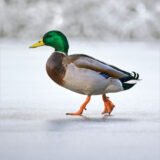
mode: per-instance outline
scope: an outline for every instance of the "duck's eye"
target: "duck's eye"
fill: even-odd
[[[47,35],[46,38],[48,38],[53,37],[51,35]]]

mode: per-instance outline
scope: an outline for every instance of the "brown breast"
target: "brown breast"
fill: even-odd
[[[66,56],[65,55],[60,53],[54,52],[49,58],[46,64],[46,70],[50,78],[58,84],[61,85],[63,85],[63,78],[65,74],[65,68],[63,64],[63,60]]]

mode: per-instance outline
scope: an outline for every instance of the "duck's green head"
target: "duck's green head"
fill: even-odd
[[[44,34],[43,38],[39,41],[31,46],[30,47],[30,48],[34,48],[46,45],[46,46],[50,46],[56,49],[55,50],[55,51],[59,51],[65,53],[67,55],[69,47],[68,41],[66,37],[63,33],[59,31],[53,31],[55,30],[51,31],[50,31]]]

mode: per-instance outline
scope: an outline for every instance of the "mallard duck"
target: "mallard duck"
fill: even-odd
[[[92,57],[87,55],[82,54],[78,54],[68,55],[69,46],[68,41],[66,37],[62,32],[53,30],[48,32],[44,34],[43,38],[39,41],[31,46],[29,48],[34,48],[46,45],[54,48],[55,50],[51,55],[48,60],[46,64],[46,70],[50,78],[59,85],[65,88],[80,94],[87,95],[85,102],[81,105],[78,111],[65,114],[70,115],[82,115],[83,112],[90,100],[92,95],[102,95],[102,99],[104,103],[104,109],[102,114],[110,114],[115,106],[112,102],[106,95],[108,93],[118,92],[130,89],[135,85],[139,78],[139,74],[134,72],[130,73],[114,66],[103,62]],[[135,82],[130,83],[131,80]]]

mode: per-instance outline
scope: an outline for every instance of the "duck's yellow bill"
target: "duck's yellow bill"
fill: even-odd
[[[43,39],[41,39],[41,40],[36,43],[35,43],[28,48],[34,48],[42,46],[46,45],[45,44],[43,41]]]

